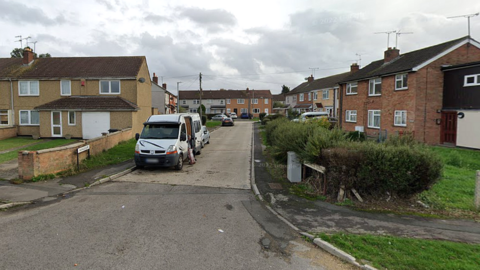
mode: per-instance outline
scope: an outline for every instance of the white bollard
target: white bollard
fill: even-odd
[[[480,170],[477,170],[476,173],[476,180],[475,197],[475,206],[477,210],[480,210]]]

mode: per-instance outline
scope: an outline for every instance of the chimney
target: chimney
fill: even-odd
[[[30,64],[33,60],[34,56],[33,52],[30,47],[25,47],[24,51],[23,52],[23,64],[26,65]]]
[[[394,47],[394,48],[389,47],[385,52],[384,55],[384,63],[387,63],[391,61],[399,56],[399,51],[398,49]]]
[[[308,82],[312,82],[314,79],[313,75],[311,75],[311,76],[307,78]]]
[[[359,65],[357,63],[353,63],[351,66],[351,68],[350,73],[354,73],[358,71],[359,69]]]
[[[153,74],[153,80],[157,85],[158,83],[158,78],[154,72]]]
[[[166,91],[167,88],[167,84],[165,83],[163,83],[162,86]]]

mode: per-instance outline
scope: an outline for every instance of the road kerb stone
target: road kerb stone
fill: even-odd
[[[0,209],[6,209],[16,206],[24,205],[29,204],[31,204],[31,202],[11,202],[13,203],[8,203],[0,205]]]

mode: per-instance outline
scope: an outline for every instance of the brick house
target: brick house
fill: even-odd
[[[313,106],[312,97],[310,91],[314,89],[311,88],[314,82],[314,78],[312,74],[311,76],[306,78],[307,81],[302,83],[294,88],[286,94],[286,104],[292,109],[300,113],[312,111],[314,110]]]
[[[133,134],[141,131],[144,122],[151,114],[151,83],[147,63],[145,57],[136,56],[128,57],[62,57],[34,59],[32,50],[26,47],[23,58],[0,58],[0,114],[6,114],[7,125],[16,127],[17,135],[31,135],[43,137],[64,137],[68,134],[75,138],[81,138],[88,139],[100,136],[112,129],[121,129],[129,127],[133,128]]]
[[[225,101],[227,96],[226,94],[226,90],[202,90],[202,99],[201,103],[205,106],[206,114],[217,114],[226,113],[226,105]],[[199,112],[200,102],[200,90],[180,90],[178,95],[179,97],[179,106],[185,109],[189,112]]]
[[[443,102],[442,106],[441,143],[470,148],[480,149],[480,62],[474,62],[470,63],[442,67],[444,75]]]
[[[340,111],[339,115],[342,128],[347,131],[361,130],[369,136],[378,136],[380,132],[390,134],[411,132],[416,140],[430,144],[439,144],[441,140],[442,109],[444,76],[442,70],[442,66],[449,65],[456,65],[480,60],[480,44],[476,41],[467,36],[430,47],[402,54],[395,48],[388,48],[384,54],[384,59],[375,61],[347,77],[339,83],[340,87]]]

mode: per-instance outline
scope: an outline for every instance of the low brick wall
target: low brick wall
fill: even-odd
[[[9,138],[16,137],[17,135],[17,128],[15,127],[0,127],[0,140],[6,139]]]
[[[121,142],[133,138],[132,128],[129,128],[100,137],[82,142],[60,147],[36,151],[22,151],[18,152],[18,170],[19,178],[25,180],[30,180],[34,177],[41,175],[52,174],[71,169],[75,169],[77,165],[77,149],[86,145],[90,145],[90,155],[95,155],[111,148],[117,145]],[[79,154],[79,163],[88,157],[88,150]]]

